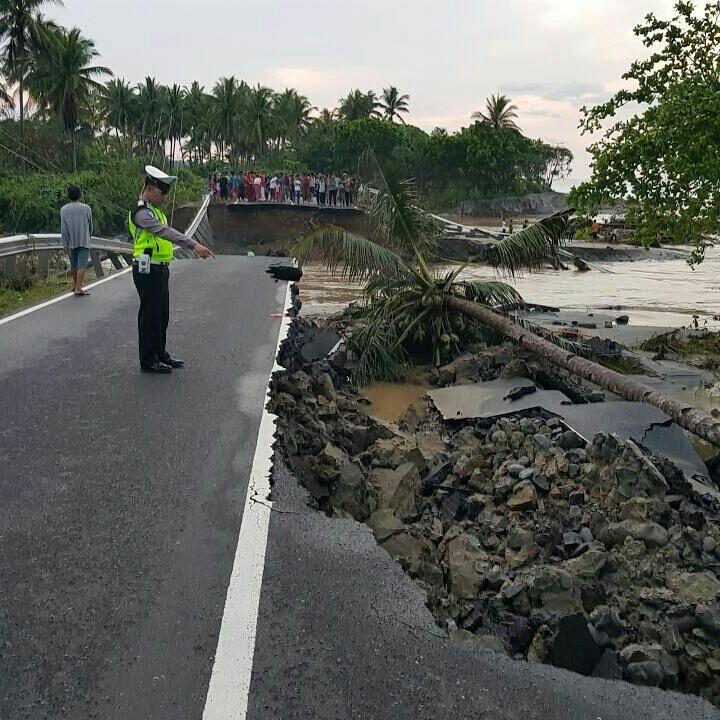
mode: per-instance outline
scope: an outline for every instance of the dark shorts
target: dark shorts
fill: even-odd
[[[70,266],[71,270],[86,269],[88,265],[90,249],[85,247],[76,247],[68,250],[70,261]]]

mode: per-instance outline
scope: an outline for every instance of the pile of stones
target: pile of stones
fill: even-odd
[[[368,416],[366,402],[329,361],[290,364],[290,370],[275,375],[270,410],[278,416],[279,440],[291,467],[323,510],[334,517],[353,518],[370,526],[378,542],[427,593],[428,603],[438,620],[458,639],[534,662],[551,663],[583,674],[696,693],[720,706],[720,505],[709,496],[699,493],[669,461],[649,456],[639,447],[609,434],[599,434],[588,444],[552,416],[503,417],[493,423],[445,422],[431,409],[421,418],[411,412],[400,426],[387,426]],[[291,333],[290,347],[299,343]]]

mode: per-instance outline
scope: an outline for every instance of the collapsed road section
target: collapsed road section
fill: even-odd
[[[720,503],[711,479],[696,471],[702,466],[685,444],[662,456],[662,442],[641,444],[659,428],[673,429],[660,418],[640,417],[641,438],[632,422],[623,434],[580,430],[581,405],[566,405],[561,392],[552,393],[553,408],[528,399],[543,388],[505,400],[514,388],[536,386],[530,378],[505,377],[499,401],[519,404],[509,412],[490,410],[483,417],[440,413],[434,406],[410,409],[398,424],[385,424],[370,416],[367,402],[348,381],[348,359],[342,347],[328,358],[309,361],[302,356],[304,321],[297,321],[283,350],[283,370],[273,380],[270,410],[278,416],[278,440],[289,465],[320,508],[333,518],[351,518],[369,525],[377,541],[423,590],[440,629],[456,639],[523,661],[553,665],[584,675],[697,694],[720,706]],[[482,371],[477,386],[528,366],[505,345],[476,353],[472,359]],[[593,412],[604,403],[584,405],[585,416]]]

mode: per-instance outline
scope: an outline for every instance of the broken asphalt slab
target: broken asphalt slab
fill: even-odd
[[[538,390],[513,401],[506,396],[514,389],[533,387],[535,383],[525,378],[509,378],[463,385],[457,385],[430,391],[428,395],[445,420],[484,419],[541,409],[562,418],[567,426],[589,441],[599,432],[611,432],[642,445],[652,452],[670,459],[690,477],[708,478],[708,471],[685,434],[664,412],[648,404],[625,401],[619,401],[588,404],[572,404],[566,396],[558,391]]]
[[[446,420],[460,420],[474,418],[490,418],[537,408],[541,408],[558,415],[562,413],[563,403],[570,403],[569,398],[561,392],[552,390],[538,390],[513,400],[506,396],[517,388],[535,387],[535,382],[525,378],[508,378],[464,385],[457,385],[430,391],[429,395],[435,406]]]

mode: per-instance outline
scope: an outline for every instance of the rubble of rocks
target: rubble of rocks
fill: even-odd
[[[445,423],[431,410],[422,420],[412,414],[405,425],[387,426],[368,416],[364,400],[328,360],[302,364],[292,350],[301,344],[300,329],[291,331],[285,363],[290,369],[275,375],[270,410],[278,416],[279,439],[294,472],[326,512],[335,517],[352,517],[369,525],[380,545],[427,591],[428,603],[437,618],[459,639],[530,661],[548,663],[588,675],[696,693],[720,706],[720,506],[695,492],[671,462],[646,456],[640,448],[611,434],[600,434],[587,444],[553,416],[503,417],[490,426],[472,421]]]

